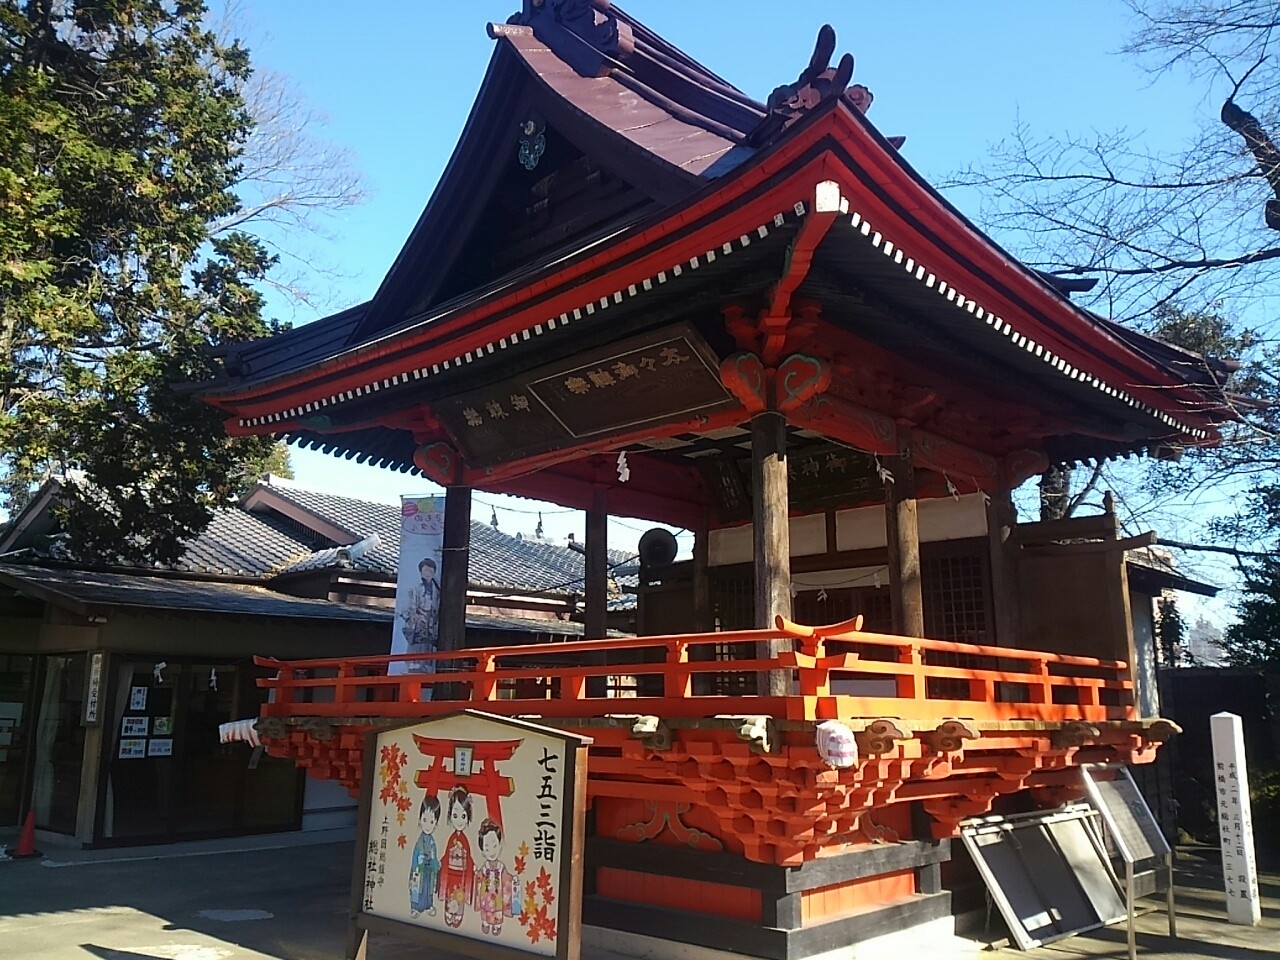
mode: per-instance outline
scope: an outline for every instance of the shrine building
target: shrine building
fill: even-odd
[[[958,822],[969,816],[1078,799],[1080,763],[1150,761],[1172,725],[1158,719],[1151,654],[1138,649],[1126,553],[1152,537],[1120,537],[1114,516],[1018,524],[1010,491],[1048,468],[1213,444],[1231,412],[1217,365],[1099,317],[1070,301],[1071,285],[1023,266],[947,202],[867,118],[873,98],[824,26],[810,64],[759,103],[606,1],[530,0],[507,23],[489,25],[495,52],[452,159],[405,245],[369,302],[223,355],[221,377],[201,387],[234,435],[267,434],[439,483],[447,497],[438,674],[388,675],[386,658],[291,662],[275,681],[259,727],[269,749],[357,789],[365,731],[470,705],[492,713],[527,716],[589,736],[585,919],[589,931],[791,960],[950,918],[950,893],[941,880]],[[538,647],[465,648],[463,626],[471,490],[519,494],[587,511],[585,639]],[[644,558],[636,637],[606,639],[607,516],[639,518],[694,531],[693,560],[672,565],[659,547]],[[815,744],[824,721],[841,722],[856,738],[856,761],[844,768],[825,762]]]

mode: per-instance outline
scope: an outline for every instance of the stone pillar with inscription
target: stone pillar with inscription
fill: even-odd
[[[1251,817],[1251,810],[1241,717],[1224,712],[1213,715],[1210,719],[1218,818],[1228,919],[1233,923],[1254,926],[1259,924],[1261,915]]]

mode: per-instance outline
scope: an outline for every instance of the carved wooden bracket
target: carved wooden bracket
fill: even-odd
[[[740,718],[741,722],[737,730],[738,737],[747,742],[753,752],[761,754],[767,754],[775,752],[780,745],[776,725],[772,717],[759,715]]]
[[[1176,722],[1163,718],[1154,718],[1144,730],[1143,737],[1146,741],[1153,743],[1165,743],[1182,732],[1182,728]]]
[[[757,353],[760,349],[760,340],[757,327],[756,312],[741,303],[730,303],[722,306],[721,311],[727,332],[732,336],[738,349],[746,352]]]
[[[776,369],[767,369],[760,358],[752,353],[737,353],[725,359],[720,366],[721,382],[751,415],[773,409],[784,413],[797,409],[827,389],[831,383],[832,373],[830,364],[820,358],[798,354],[787,357]]]
[[[645,805],[650,817],[647,821],[638,821],[618,829],[614,835],[621,840],[639,842],[656,837],[665,830],[669,830],[673,837],[681,843],[695,849],[711,852],[723,851],[723,842],[703,831],[690,827],[683,823],[682,816],[691,809],[688,803],[664,803],[646,799]]]
[[[460,481],[463,465],[458,453],[452,446],[443,442],[421,445],[414,453],[414,463],[427,478],[443,486],[453,485]]]
[[[725,359],[720,365],[719,371],[721,380],[726,389],[752,414],[763,412],[769,408],[768,387],[768,377],[760,358],[753,353],[737,353]]]
[[[295,729],[300,732],[309,733],[316,739],[323,742],[331,741],[335,735],[334,726],[323,718],[302,718],[295,724]]]
[[[1012,490],[1031,477],[1042,473],[1049,468],[1049,460],[1043,452],[1031,450],[1020,450],[1004,457],[1002,463],[1002,485],[1007,489]]]
[[[965,740],[978,739],[980,734],[970,721],[959,719],[947,719],[933,730],[920,732],[920,738],[937,753],[947,753],[963,749]]]
[[[670,750],[674,741],[672,731],[659,717],[651,716],[640,716],[631,727],[631,732],[633,736],[642,741],[647,749],[654,752]]]
[[[802,406],[815,396],[826,391],[831,384],[832,372],[830,364],[819,358],[794,353],[781,362],[776,372],[776,393],[778,410],[785,413]]]
[[[1051,734],[1051,743],[1056,748],[1062,748],[1079,747],[1099,737],[1101,732],[1098,726],[1081,721],[1074,721],[1066,724]]]
[[[894,718],[883,718],[873,721],[861,733],[854,733],[860,752],[867,756],[879,756],[893,751],[896,747],[897,742],[911,739],[911,734],[901,727],[901,721]]]

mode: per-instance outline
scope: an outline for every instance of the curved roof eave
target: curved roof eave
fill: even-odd
[[[1111,395],[1130,389],[1152,395],[1155,409],[1177,409],[1174,394],[1196,388],[1131,346],[992,241],[922,179],[861,114],[840,102],[830,100],[733,173],[704,187],[676,209],[665,210],[613,238],[607,250],[571,256],[500,291],[489,293],[448,316],[436,316],[307,369],[312,383],[320,369],[366,365],[373,377],[376,363],[394,351],[452,348],[459,353],[469,345],[451,334],[466,318],[476,324],[492,323],[500,308],[509,307],[524,317],[554,282],[579,297],[635,282],[658,262],[708,243],[708,230],[686,230],[700,213],[721,214],[720,233],[739,229],[744,195],[760,208],[762,192],[770,196],[773,207],[803,188],[802,179],[835,178],[886,227],[891,219],[898,240],[922,248],[916,256],[933,261],[928,269],[952,274],[937,287],[957,303],[956,281],[969,289],[957,301],[1019,345],[1035,342],[1062,375],[1083,379],[1082,370],[1104,369],[1104,377],[1118,382]],[[296,369],[291,376],[209,399],[228,410],[262,406],[254,400],[301,385]],[[473,351],[496,330],[482,328]],[[1203,395],[1187,396],[1200,410],[1206,406]],[[655,239],[660,253],[637,257],[636,250],[653,250]],[[933,286],[936,273],[920,273],[921,281]],[[1018,331],[999,315],[1004,314],[1024,329]],[[902,261],[901,246],[892,251]],[[552,315],[563,307],[554,301]]]

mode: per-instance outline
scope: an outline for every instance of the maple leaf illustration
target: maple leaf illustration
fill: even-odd
[[[525,893],[525,900],[530,901],[536,899],[536,884],[533,880],[526,882],[524,889]]]
[[[527,843],[522,841],[517,850],[517,855],[522,859],[527,858],[530,851],[530,849]]]
[[[517,855],[513,860],[513,867],[517,875],[523,874],[526,868],[526,861],[524,856]]]
[[[546,894],[551,891],[551,876],[545,867],[541,867],[536,882],[538,887]]]
[[[554,920],[548,922],[544,928],[544,934],[548,940],[555,940],[557,936],[556,924]]]
[[[403,834],[398,835],[396,843],[400,849],[405,849],[407,842],[407,835]]]
[[[397,823],[402,826],[403,826],[406,821],[406,813],[402,810],[397,812],[396,817]]]

